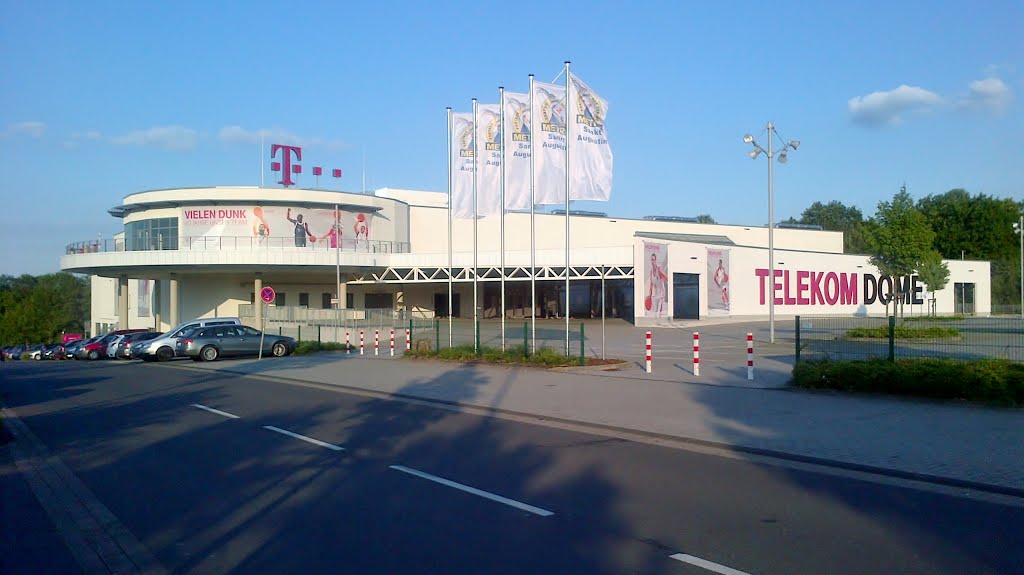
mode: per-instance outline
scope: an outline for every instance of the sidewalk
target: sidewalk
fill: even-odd
[[[897,474],[939,477],[949,482],[980,483],[1024,497],[1024,411],[902,399],[807,392],[778,388],[782,368],[776,365],[771,378],[774,388],[755,389],[731,386],[745,380],[745,370],[704,365],[699,380],[681,370],[675,382],[663,370],[660,380],[635,367],[622,372],[559,373],[539,369],[456,364],[437,361],[322,353],[308,356],[179,365],[229,373],[277,377],[552,418],[756,450],[763,450],[857,466],[891,470]]]

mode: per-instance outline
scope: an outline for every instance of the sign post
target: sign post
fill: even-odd
[[[261,302],[264,307],[262,318],[260,345],[258,359],[262,359],[264,340],[264,335],[266,322],[267,312],[270,304],[273,303],[276,297],[276,292],[271,286],[264,286],[260,293]]]

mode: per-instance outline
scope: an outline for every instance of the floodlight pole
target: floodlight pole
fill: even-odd
[[[1014,231],[1019,236],[1020,246],[1020,259],[1021,281],[1021,317],[1024,318],[1024,215],[1021,215],[1017,224],[1014,225]]]

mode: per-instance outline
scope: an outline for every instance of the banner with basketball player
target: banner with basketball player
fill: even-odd
[[[288,247],[312,249],[340,249],[350,251],[368,250],[370,245],[372,213],[294,206],[217,206],[209,207],[181,208],[181,236],[178,249],[242,249],[250,247]]]
[[[477,128],[476,139],[479,156],[477,162],[477,216],[482,217],[500,215],[501,183],[501,120],[499,104],[477,104]]]
[[[567,120],[566,91],[565,86],[538,82],[534,82],[533,91],[533,102],[537,113],[531,113],[532,154],[534,163],[535,199],[537,204],[565,204],[566,176],[566,134]]]
[[[529,210],[531,197],[530,185],[531,126],[530,121],[530,95],[505,91],[504,96],[504,133],[502,134],[505,150],[504,162],[506,178],[505,195],[506,210]]]
[[[612,188],[613,156],[606,133],[605,124],[608,108],[608,104],[575,75],[570,74],[569,93],[568,97],[570,126],[569,135],[569,153],[571,177],[570,200],[582,200],[609,201]]]
[[[667,269],[668,244],[649,242],[645,241],[643,254],[644,286],[644,316],[654,318],[669,318],[668,296],[669,278]]]
[[[451,123],[451,191],[452,195],[451,202],[452,215],[456,218],[470,219],[474,217],[473,202],[473,181],[475,144],[474,140],[475,134],[473,114],[469,113],[453,113]]]
[[[709,315],[730,315],[730,290],[729,281],[730,275],[729,250],[708,248],[707,253],[707,300]]]
[[[148,317],[151,315],[152,299],[152,289],[153,281],[145,279],[137,279],[136,291],[137,293],[137,299],[136,303],[137,317]]]

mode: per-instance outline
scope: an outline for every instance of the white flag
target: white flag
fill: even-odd
[[[565,204],[566,125],[567,113],[565,97],[566,91],[565,86],[536,82],[533,88],[536,113],[531,113],[532,127],[531,131],[535,181],[535,203],[540,204]]]
[[[505,147],[505,155],[503,159],[505,166],[505,196],[506,210],[525,210],[530,208],[530,164],[531,142],[530,107],[529,94],[504,92],[504,130],[503,139]]]
[[[473,113],[452,113],[452,149],[451,168],[452,194],[451,205],[453,217],[458,218],[473,218],[473,202],[474,140]]]
[[[477,168],[477,213],[480,217],[500,215],[501,151],[501,131],[500,104],[495,104],[477,105],[477,131],[476,138],[478,155]]]
[[[609,145],[605,125],[608,107],[607,101],[601,98],[582,81],[574,75],[570,75],[569,114],[571,124],[569,134],[571,141],[569,145],[570,167],[570,199],[575,200],[609,201],[612,189],[613,156]]]

